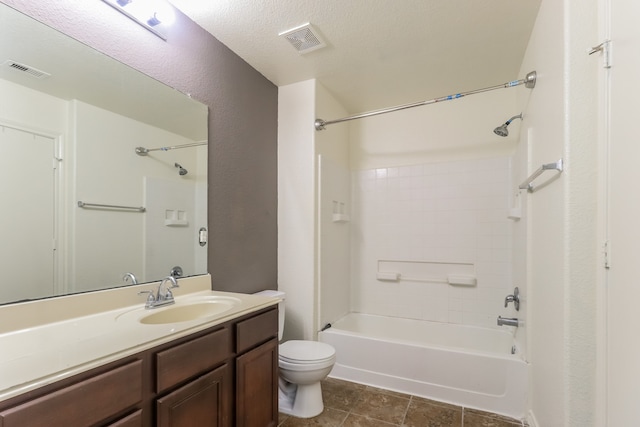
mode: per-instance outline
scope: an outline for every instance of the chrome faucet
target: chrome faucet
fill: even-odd
[[[176,279],[172,276],[167,276],[161,281],[155,294],[150,290],[141,291],[137,294],[149,294],[144,308],[151,309],[176,303],[175,302],[171,289],[179,287]],[[166,281],[171,282],[171,286],[167,287],[163,293],[163,287]]]
[[[500,316],[498,316],[497,321],[497,325],[500,326],[512,326],[517,327],[519,326],[519,322],[518,318],[504,318]]]
[[[513,302],[514,303],[514,307],[518,312],[520,307],[519,288],[515,287],[513,294],[505,296],[505,305],[504,303],[505,308],[507,307],[509,302]]]
[[[122,279],[124,282],[128,282],[130,281],[132,285],[138,284],[138,282],[134,274],[130,272],[128,272],[123,275]]]

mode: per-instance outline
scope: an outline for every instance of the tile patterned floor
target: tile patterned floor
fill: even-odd
[[[312,426],[335,427],[521,427],[526,425],[521,421],[481,411],[455,406],[418,397],[384,390],[349,382],[329,378],[322,382],[325,411],[315,418],[302,419],[280,414],[279,427],[307,427]]]

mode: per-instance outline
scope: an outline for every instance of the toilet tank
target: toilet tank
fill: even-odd
[[[285,293],[281,291],[273,290],[263,290],[254,294],[270,297],[280,298],[282,301],[278,304],[279,316],[278,323],[279,321],[278,340],[280,341],[282,340],[284,327],[285,315],[285,306],[284,308]]]

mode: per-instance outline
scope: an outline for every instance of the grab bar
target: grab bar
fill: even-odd
[[[137,207],[125,206],[115,205],[99,204],[87,203],[80,201],[77,202],[78,207],[83,208],[96,208],[115,209],[134,210],[140,212],[145,212],[147,208],[143,207]]]
[[[534,172],[521,184],[520,183],[519,189],[525,189],[530,193],[534,192],[536,188],[532,184],[534,180],[544,172],[548,170],[555,170],[562,174],[563,168],[563,159],[560,159],[556,162],[552,163],[544,164]]]

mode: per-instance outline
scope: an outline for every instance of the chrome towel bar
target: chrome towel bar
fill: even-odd
[[[83,208],[94,208],[113,209],[117,209],[132,210],[140,212],[146,212],[146,207],[135,207],[115,205],[99,204],[87,203],[80,201],[77,202],[78,207]]]
[[[544,164],[534,172],[521,184],[520,183],[519,189],[525,189],[529,192],[534,192],[537,187],[534,187],[532,183],[538,177],[544,172],[548,170],[555,170],[562,174],[563,168],[563,159],[560,159],[556,162]]]

